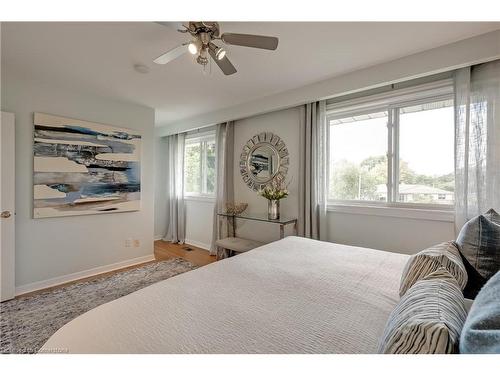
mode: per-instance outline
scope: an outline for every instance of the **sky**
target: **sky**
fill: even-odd
[[[453,106],[438,109],[402,114],[400,116],[400,159],[408,162],[411,169],[420,174],[433,175],[442,175],[454,172],[454,121]],[[342,124],[332,126],[330,134],[331,146],[331,157],[333,161],[344,159],[358,163],[371,156],[385,155],[387,151],[387,117],[372,119]]]

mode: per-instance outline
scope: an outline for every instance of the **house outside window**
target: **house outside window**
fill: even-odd
[[[327,106],[327,119],[329,126],[328,199],[331,204],[377,205],[426,208],[452,209],[454,202],[454,127],[453,88],[451,80],[437,82],[358,99]]]

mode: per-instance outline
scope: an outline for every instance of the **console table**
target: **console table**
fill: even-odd
[[[284,239],[285,226],[293,224],[294,234],[297,235],[297,218],[288,218],[284,217],[279,219],[274,220],[268,219],[267,214],[250,214],[244,213],[236,215],[225,213],[218,213],[218,225],[217,227],[218,239],[215,244],[232,252],[233,251],[238,253],[247,251],[265,244],[262,242],[236,237],[236,219],[240,219],[264,222],[280,225],[280,239]],[[232,228],[232,236],[225,238],[221,238],[221,229],[223,220],[231,220]]]

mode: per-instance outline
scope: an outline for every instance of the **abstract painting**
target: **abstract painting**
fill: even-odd
[[[141,135],[136,131],[95,123],[39,113],[34,113],[34,172],[33,176],[34,194],[33,217],[38,218],[134,211],[140,210],[141,188],[141,172],[140,168],[141,144]]]

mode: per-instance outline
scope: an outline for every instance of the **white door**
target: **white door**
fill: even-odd
[[[14,298],[15,292],[15,137],[14,114],[5,112],[1,112],[0,129],[0,283],[0,300],[3,301]]]

